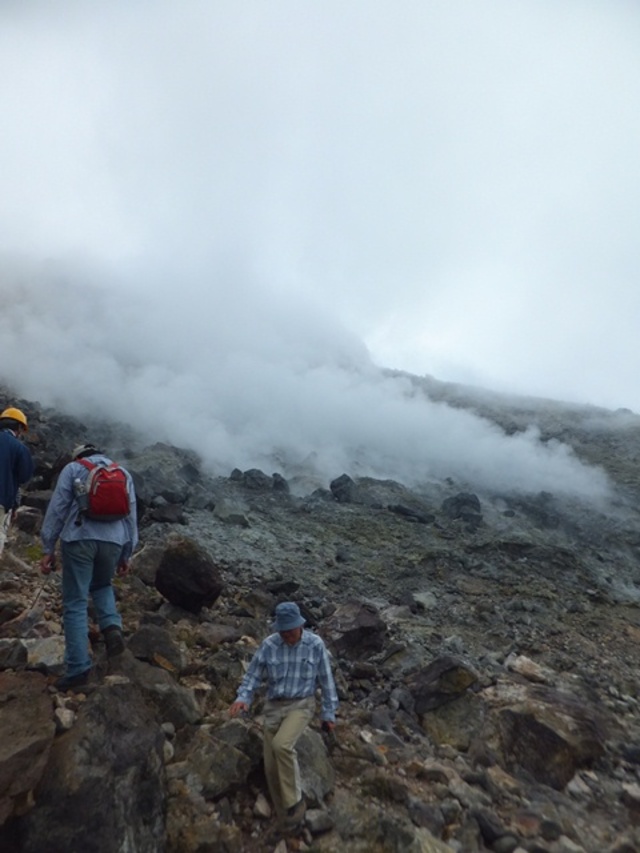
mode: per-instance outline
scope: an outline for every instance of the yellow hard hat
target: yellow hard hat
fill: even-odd
[[[13,407],[9,407],[3,411],[0,415],[0,419],[6,418],[15,420],[22,424],[26,431],[28,428],[27,419],[25,415],[22,411],[18,409]]]

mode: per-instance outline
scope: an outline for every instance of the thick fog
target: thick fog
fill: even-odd
[[[155,437],[198,449],[214,468],[310,466],[325,478],[347,471],[410,479],[446,476],[499,488],[550,489],[592,494],[604,487],[601,475],[578,464],[566,447],[541,445],[534,432],[507,438],[485,421],[416,396],[406,381],[383,378],[378,365],[504,390],[614,407],[640,408],[636,335],[640,169],[638,165],[640,64],[637,38],[640,10],[628,3],[476,2],[194,2],[5,2],[0,7],[1,190],[0,195],[0,375],[23,393],[73,412],[114,415]]]
[[[543,445],[534,431],[510,437],[484,419],[426,399],[406,379],[385,377],[372,363],[363,344],[321,311],[290,296],[266,295],[247,285],[238,269],[202,282],[181,278],[178,271],[155,271],[161,289],[142,293],[122,279],[115,283],[86,267],[73,273],[52,269],[28,272],[24,264],[17,264],[11,286],[4,280],[6,306],[0,324],[3,371],[26,395],[73,414],[110,418],[131,424],[152,442],[159,439],[197,450],[213,472],[228,474],[233,467],[257,467],[325,485],[340,473],[396,478],[413,485],[451,476],[462,486],[533,492],[544,489],[598,499],[608,492],[604,474],[581,465],[564,444]]]

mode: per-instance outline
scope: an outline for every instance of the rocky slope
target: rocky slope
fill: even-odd
[[[513,853],[629,853],[640,848],[640,708],[638,703],[640,618],[640,517],[635,506],[640,482],[640,418],[628,412],[611,412],[544,401],[503,398],[426,379],[413,380],[419,393],[477,412],[510,434],[535,425],[545,440],[563,440],[582,458],[607,470],[615,489],[606,505],[524,490],[490,494],[447,479],[417,488],[336,472],[335,480],[307,493],[280,475],[253,470],[215,477],[205,475],[195,454],[165,445],[145,446],[138,436],[118,425],[82,423],[28,401],[17,402],[29,414],[31,447],[38,464],[0,568],[0,848],[9,851],[180,851],[443,851]],[[108,668],[99,635],[92,635],[97,678],[85,695],[60,695],[50,686],[62,655],[59,576],[44,582],[37,572],[39,520],[68,448],[87,438],[99,442],[133,472],[141,508],[141,543],[132,575],[117,583],[129,649],[117,664]],[[281,599],[297,599],[310,624],[332,648],[342,705],[336,739],[327,742],[314,726],[300,745],[304,792],[310,807],[301,836],[279,838],[266,798],[260,763],[260,702],[249,720],[230,721],[226,712],[251,653],[268,630],[273,606]]]

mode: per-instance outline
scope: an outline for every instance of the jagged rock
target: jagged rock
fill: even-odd
[[[64,661],[64,655],[65,645],[63,636],[55,635],[50,637],[39,639],[28,639],[24,640],[24,645],[26,646],[28,654],[28,664],[34,667],[41,665],[48,667],[61,667]]]
[[[390,511],[407,519],[407,520],[424,524],[429,524],[435,522],[435,515],[422,512],[422,511],[400,504],[388,505],[389,512]]]
[[[256,799],[253,810],[254,815],[260,818],[266,819],[270,818],[272,814],[272,810],[271,806],[263,793],[259,793]]]
[[[288,482],[282,475],[278,473],[274,473],[272,476],[273,482],[273,490],[287,494],[290,492],[290,487]]]
[[[542,684],[549,684],[553,682],[553,672],[548,668],[543,667],[524,655],[518,655],[512,654],[505,660],[505,667],[511,671],[515,672],[532,682]]]
[[[27,663],[28,655],[27,648],[23,641],[16,639],[0,639],[0,670],[13,669],[20,667]]]
[[[39,512],[43,518],[51,498],[52,490],[50,486],[46,486],[41,490],[27,492],[22,498],[21,508],[23,507],[33,511]]]
[[[437,598],[433,592],[429,591],[421,591],[413,594],[413,598],[419,609],[426,610],[433,610],[437,605]]]
[[[305,823],[312,835],[319,835],[330,831],[334,825],[333,821],[329,812],[319,809],[307,809],[305,817]]]
[[[207,800],[217,799],[234,790],[246,782],[248,775],[257,765],[244,752],[225,741],[215,737],[215,731],[206,731],[201,727],[195,733],[188,745],[181,753],[182,758],[178,765],[170,765],[171,778],[189,778],[188,783],[199,794]]]
[[[640,785],[637,783],[623,783],[622,788],[622,800],[628,807],[632,813],[634,818],[634,823],[638,823],[640,816]]]
[[[578,769],[590,764],[604,754],[605,736],[602,719],[584,700],[563,692],[549,688],[499,684],[483,692],[491,701],[501,706],[497,725],[506,769],[511,770],[521,766],[539,781],[561,790],[572,778]]]
[[[314,806],[322,804],[327,795],[333,790],[335,782],[335,771],[322,738],[317,732],[307,728],[299,739],[297,748],[299,756],[300,773],[302,790],[307,802]]]
[[[155,586],[156,574],[165,550],[164,546],[147,544],[133,556],[131,563],[131,569],[133,574],[141,579],[147,586]]]
[[[123,683],[99,688],[80,707],[75,725],[65,734],[57,738],[51,749],[44,775],[37,789],[37,807],[11,828],[22,853],[39,853],[43,851],[90,850],[96,853],[114,853],[126,849],[149,853],[163,849],[165,836],[164,816],[165,800],[162,748],[164,735],[146,707],[138,690],[131,684]]]
[[[347,474],[343,474],[330,482],[330,489],[336,501],[340,503],[351,503],[355,501],[357,497],[357,487],[354,481]]]
[[[160,523],[179,524],[186,525],[187,521],[183,506],[179,504],[174,504],[166,503],[161,505],[153,507],[148,513],[145,519]]]
[[[272,593],[259,587],[256,587],[241,595],[236,601],[236,606],[234,609],[234,615],[248,616],[255,619],[264,619],[273,613],[276,602]]]
[[[242,720],[237,719],[231,720],[216,728],[214,732],[216,740],[224,742],[244,753],[249,759],[252,767],[257,767],[262,760],[262,740],[259,734],[253,725]]]
[[[223,585],[219,570],[207,552],[193,540],[184,538],[172,540],[167,544],[156,573],[155,585],[158,590],[170,603],[193,613],[199,613],[202,607],[210,607],[216,600],[222,591]]]
[[[428,803],[410,796],[407,805],[408,814],[415,825],[426,829],[436,837],[440,837],[444,828],[444,818],[441,810],[438,804],[434,803]]]
[[[237,826],[223,823],[214,815],[208,814],[206,801],[186,794],[180,797],[172,797],[169,802],[167,817],[167,840],[166,853],[219,853],[233,853],[242,849],[242,833]]]
[[[52,701],[46,689],[46,681],[41,674],[0,672],[0,826],[12,815],[20,815],[33,804],[32,792],[40,780],[47,762],[55,732]]]
[[[453,519],[459,519],[471,524],[480,524],[482,521],[482,512],[479,498],[475,494],[463,492],[444,500],[441,506],[441,510],[446,517]]]
[[[35,535],[39,534],[43,519],[43,514],[42,510],[34,507],[24,506],[19,506],[15,514],[14,523],[17,528],[23,532]]]
[[[454,695],[444,703],[423,713],[421,717],[421,724],[423,729],[437,745],[449,745],[460,751],[467,752],[475,738],[479,736],[486,711],[482,701],[474,693],[464,693],[460,695]]]
[[[294,580],[288,579],[279,579],[267,582],[266,587],[269,593],[274,595],[281,596],[285,599],[290,599],[300,588],[300,583]]]
[[[224,647],[215,652],[208,654],[205,672],[207,678],[215,688],[228,698],[230,704],[235,696],[237,686],[244,673],[246,667],[235,649],[228,649]],[[251,646],[251,652],[255,651],[256,646]]]
[[[21,614],[25,610],[23,605],[20,601],[8,599],[8,600],[0,601],[0,626],[4,626],[5,623],[9,623]]]
[[[177,730],[186,725],[195,724],[202,719],[202,707],[196,696],[194,691],[177,683],[174,676],[166,670],[135,659],[127,650],[118,660],[118,671],[138,687],[155,713],[160,722],[171,722]]]
[[[57,734],[70,730],[76,719],[76,715],[74,711],[69,708],[60,707],[55,709],[54,714],[54,720]]]
[[[23,609],[21,606],[18,615],[0,625],[0,637],[9,638],[21,637],[25,639],[33,636],[34,632],[34,627],[43,619],[44,608],[39,605],[37,607],[33,606]]]
[[[205,623],[197,627],[195,637],[198,642],[208,647],[215,648],[225,643],[235,642],[241,638],[242,634],[241,630],[230,625],[209,623]]]
[[[128,639],[127,646],[132,654],[137,658],[152,663],[157,662],[158,658],[168,662],[177,673],[181,672],[185,666],[185,657],[177,643],[172,638],[170,632],[160,626],[145,624]]]
[[[243,473],[241,481],[243,486],[246,488],[258,491],[267,491],[273,489],[274,485],[273,478],[258,469],[249,469]]]
[[[433,661],[427,666],[421,669],[411,677],[407,686],[415,700],[415,710],[417,714],[421,715],[457,698],[478,680],[478,676],[467,664],[456,658],[449,656],[443,656]]]
[[[323,633],[326,639],[336,654],[351,659],[357,659],[381,651],[383,647],[387,629],[385,624],[374,605],[358,601],[350,601],[338,607],[334,613],[323,625]]]
[[[250,527],[250,523],[247,517],[247,508],[243,503],[237,500],[229,500],[224,498],[216,501],[214,512],[215,517],[228,524],[246,528]]]

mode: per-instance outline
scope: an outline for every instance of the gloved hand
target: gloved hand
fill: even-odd
[[[335,726],[335,722],[323,720],[321,724],[321,728],[323,732],[329,734],[334,731]]]

